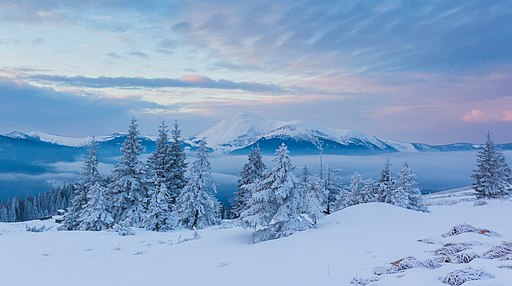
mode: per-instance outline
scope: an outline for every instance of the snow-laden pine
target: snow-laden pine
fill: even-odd
[[[233,217],[236,218],[240,217],[241,212],[247,207],[248,202],[252,195],[251,189],[252,189],[255,182],[261,179],[266,169],[266,167],[262,160],[259,147],[253,148],[248,156],[248,162],[244,165],[243,169],[240,174],[240,178],[238,181],[238,191],[235,198],[232,208]]]
[[[147,179],[142,162],[140,161],[139,156],[142,151],[142,147],[139,138],[139,132],[137,129],[136,119],[132,118],[127,136],[121,148],[121,151],[123,155],[120,161],[116,166],[112,175],[112,181],[109,185],[110,195],[110,200],[112,204],[112,212],[115,224],[121,225],[125,227],[142,227],[145,217],[145,209],[144,204],[147,194]]]
[[[415,175],[412,171],[407,161],[405,161],[399,174],[399,178],[396,182],[394,192],[395,196],[404,196],[396,201],[395,205],[418,211],[426,212],[428,209],[425,203],[421,194],[421,191],[414,179]]]
[[[263,177],[254,184],[253,194],[248,203],[248,207],[241,212],[241,223],[245,227],[258,229],[253,234],[251,241],[255,243],[271,239],[274,239],[290,235],[296,231],[304,230],[313,226],[313,223],[305,218],[302,214],[303,204],[301,191],[298,180],[293,173],[293,167],[291,163],[288,149],[284,143],[276,150],[275,157],[272,161],[275,164],[271,171],[265,173]]]
[[[302,199],[301,213],[305,215],[310,219],[313,224],[315,224],[320,220],[324,218],[326,210],[322,202],[324,202],[327,195],[327,191],[323,182],[320,178],[316,178],[311,176],[307,167],[304,167],[303,172],[303,176],[299,186],[301,190]]]
[[[472,176],[473,180],[473,185],[477,198],[497,198],[510,195],[512,191],[512,173],[510,168],[505,159],[504,155],[498,150],[496,148],[490,137],[490,132],[488,132],[486,142],[482,150],[477,155],[477,167],[473,172]]]
[[[172,179],[171,174],[172,164],[168,134],[168,128],[163,121],[159,128],[159,136],[157,140],[157,149],[148,159],[146,172],[148,176],[148,195],[147,210],[144,223],[145,228],[149,230],[161,231],[170,229],[171,224],[170,205],[171,205],[169,189],[171,186]]]
[[[75,186],[74,195],[63,222],[62,229],[71,230],[76,230],[80,228],[81,223],[81,219],[84,219],[84,210],[86,207],[91,196],[89,193],[92,188],[97,188],[101,177],[98,170],[98,160],[96,154],[96,149],[97,147],[94,138],[90,145],[88,159],[84,162],[84,166]]]
[[[170,200],[171,204],[174,204],[177,198],[187,183],[187,179],[185,176],[187,170],[186,155],[183,146],[183,142],[181,136],[181,131],[177,120],[174,121],[173,128],[171,131],[171,140],[169,148],[170,164],[168,171],[168,182],[167,186]]]
[[[378,196],[378,200],[379,202],[383,202],[392,203],[391,201],[390,194],[393,187],[394,181],[390,168],[391,164],[388,157],[386,160],[384,167],[381,171],[379,180],[378,181],[378,186],[377,190]]]
[[[192,229],[196,228],[199,229],[218,224],[221,222],[220,205],[215,196],[216,188],[211,175],[211,165],[207,158],[207,149],[205,141],[201,141],[198,148],[196,160],[192,164],[190,171],[190,177],[187,184],[181,193],[177,198],[172,213],[177,225],[183,227]]]

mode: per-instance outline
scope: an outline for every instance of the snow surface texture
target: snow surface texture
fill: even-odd
[[[289,237],[255,244],[249,244],[251,231],[240,228],[232,221],[226,221],[221,225],[201,230],[197,233],[191,230],[176,230],[165,233],[134,229],[135,235],[121,236],[114,232],[75,232],[57,231],[55,223],[49,220],[23,223],[0,223],[0,285],[56,285],[72,281],[73,285],[302,285],[326,285],[435,286],[458,285],[462,281],[468,281],[461,285],[510,285],[512,278],[511,242],[512,232],[509,219],[512,214],[512,201],[492,200],[481,206],[463,200],[448,206],[439,203],[430,205],[430,213],[415,212],[385,204],[375,203],[353,206],[326,217],[316,228],[296,233]],[[499,236],[488,236],[473,231],[444,237],[454,226],[470,225],[477,229],[487,229],[496,232]],[[442,253],[450,255],[462,253],[459,257],[472,257],[471,261],[446,262],[437,260]]]

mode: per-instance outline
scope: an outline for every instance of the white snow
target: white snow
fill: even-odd
[[[479,281],[468,282],[463,285],[509,285],[512,280],[512,260],[482,259],[482,254],[505,241],[512,241],[512,230],[509,219],[512,214],[512,200],[493,200],[482,206],[474,206],[473,201],[462,201],[449,206],[440,203],[430,207],[431,213],[420,213],[384,204],[376,203],[353,206],[329,216],[314,229],[303,231],[286,238],[255,244],[248,244],[251,233],[236,226],[230,221],[225,221],[222,225],[200,230],[198,239],[194,239],[193,231],[177,230],[166,233],[160,233],[136,229],[134,236],[120,236],[113,232],[72,232],[56,231],[56,224],[50,221],[35,221],[24,223],[0,223],[0,269],[1,285],[55,285],[69,283],[76,285],[291,285],[349,285],[356,276],[362,281],[374,281],[372,285],[394,286],[407,285],[427,286],[444,285],[441,281],[448,273],[467,268],[486,271],[495,277]],[[392,262],[408,257],[408,261],[428,261],[435,258],[435,250],[441,249],[446,243],[465,243],[468,253],[475,253],[480,256],[465,264],[441,263],[441,267],[431,269],[424,267],[402,270],[396,273],[377,275],[381,269],[390,269]],[[477,233],[467,233],[451,236],[444,236],[453,226],[468,224],[480,229],[487,229],[497,232],[499,236],[488,236]],[[26,231],[26,225],[39,227],[46,225],[50,230],[38,233]],[[429,197],[432,202],[443,198]]]

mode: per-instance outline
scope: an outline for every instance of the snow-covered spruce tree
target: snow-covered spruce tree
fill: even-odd
[[[180,194],[187,183],[187,178],[186,180],[185,174],[187,170],[186,155],[183,146],[183,142],[181,136],[181,131],[179,128],[178,122],[176,119],[171,130],[171,141],[169,149],[171,162],[170,167],[168,171],[169,180],[170,180],[167,186],[169,194],[171,205],[175,203],[176,199]]]
[[[142,146],[139,138],[139,133],[137,129],[136,119],[132,118],[127,136],[121,148],[121,151],[123,155],[120,161],[116,166],[112,174],[112,181],[109,185],[110,195],[110,200],[112,204],[112,211],[114,223],[123,227],[142,227],[145,216],[145,209],[144,204],[147,194],[147,179],[142,162],[139,160],[139,156],[142,151]]]
[[[308,168],[304,166],[303,172],[303,176],[300,185],[301,194],[302,198],[301,213],[307,216],[313,224],[316,224],[317,222],[325,217],[325,209],[322,203],[327,195],[323,181],[319,178],[315,178],[310,176]]]
[[[345,207],[346,199],[346,193],[340,185],[335,181],[338,179],[335,174],[335,170],[327,166],[327,173],[324,179],[324,186],[327,193],[326,200],[324,203],[325,211],[326,214],[330,214],[341,209]]]
[[[350,189],[350,193],[348,196],[346,205],[355,205],[366,202],[363,199],[363,183],[361,175],[357,172],[355,172],[352,177],[351,180]]]
[[[298,181],[293,172],[293,168],[290,161],[289,152],[284,142],[276,152],[276,156],[273,160],[275,165],[271,171],[265,174],[263,178],[256,183],[256,187],[246,209],[242,211],[241,218],[243,226],[252,228],[263,227],[254,232],[251,241],[255,243],[267,240],[288,236],[294,232],[309,228],[314,225],[301,215],[301,199],[300,188],[298,188]]]
[[[378,201],[381,202],[392,203],[390,199],[390,194],[394,187],[394,179],[392,176],[390,168],[391,164],[390,163],[389,158],[387,158],[385,163],[384,168],[381,172],[380,177],[377,183],[378,195]]]
[[[147,230],[163,231],[171,228],[170,211],[170,198],[169,189],[172,185],[173,180],[171,171],[172,167],[172,160],[168,136],[168,129],[163,121],[159,128],[159,136],[157,140],[157,150],[148,158],[146,172],[149,182],[148,186],[147,211],[145,215],[145,220],[144,224]]]
[[[113,224],[113,220],[112,216],[110,212],[110,205],[107,198],[107,190],[105,186],[101,180],[97,180],[91,187],[87,193],[87,202],[84,208],[80,214],[79,220],[80,222],[79,230],[94,231],[99,231],[108,229],[112,228]]]
[[[80,222],[81,216],[88,202],[89,197],[88,193],[95,184],[101,180],[101,177],[97,169],[98,161],[96,154],[96,143],[93,137],[91,144],[90,142],[88,159],[84,162],[84,166],[75,186],[74,195],[70,206],[65,214],[63,224],[61,229],[68,230],[76,230],[80,228],[81,220]]]
[[[165,231],[171,229],[172,225],[171,211],[169,204],[168,189],[164,183],[159,183],[149,189],[148,207],[147,208],[145,223],[144,224],[146,229],[156,231]]]
[[[472,176],[473,180],[473,185],[477,198],[498,198],[507,195],[510,189],[510,183],[505,173],[507,168],[506,162],[502,153],[497,150],[490,137],[490,132],[488,132],[486,142],[482,150],[477,155],[477,167],[473,172]]]
[[[397,199],[397,201],[401,203],[396,205],[404,207],[410,209],[418,211],[427,212],[428,209],[422,197],[420,188],[418,187],[416,182],[414,179],[415,175],[412,171],[407,161],[405,161],[399,174],[399,177],[397,181],[395,186],[395,190],[394,194],[400,195],[405,194],[405,199]],[[403,203],[406,206],[402,206]]]
[[[253,148],[248,156],[248,162],[244,165],[243,169],[240,174],[240,178],[238,181],[238,191],[236,194],[235,201],[233,202],[232,209],[233,217],[236,218],[240,217],[241,212],[245,209],[249,200],[252,195],[251,190],[254,187],[253,184],[260,179],[261,179],[266,169],[266,167],[262,160],[259,147]]]
[[[504,186],[506,196],[511,196],[512,194],[512,170],[508,164],[504,155],[502,152],[498,152],[498,156],[499,172],[500,173],[499,178],[501,178],[502,182]]]
[[[196,228],[199,229],[213,225],[219,224],[221,220],[220,211],[220,205],[214,195],[216,191],[216,187],[211,176],[211,165],[207,158],[207,149],[205,141],[201,141],[197,153],[197,158],[192,164],[190,172],[190,177],[187,184],[181,193],[177,198],[172,213],[177,225],[192,229]]]

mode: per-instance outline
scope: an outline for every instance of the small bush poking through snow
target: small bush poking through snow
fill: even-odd
[[[116,224],[113,228],[115,232],[117,232],[119,235],[124,236],[130,235],[134,235],[134,234],[133,230],[128,227],[123,226],[118,224]]]
[[[371,283],[378,281],[378,278],[376,277],[365,278],[361,277],[354,277],[350,284],[353,285],[361,286],[365,286]]]
[[[507,269],[512,270],[512,265],[501,265],[496,267],[503,269]]]
[[[473,252],[460,252],[450,255],[438,256],[437,260],[440,262],[447,263],[452,263],[457,264],[468,263],[475,259],[480,257],[479,255]]]
[[[45,232],[51,229],[51,227],[47,227],[46,225],[39,226],[41,227],[31,226],[25,225],[25,230],[29,232],[39,233],[40,232]]]
[[[395,267],[397,271],[401,271],[413,268],[422,268],[424,267],[423,263],[414,257],[406,257],[399,260],[392,262],[391,261],[391,265]]]
[[[449,256],[459,252],[464,251],[470,249],[472,245],[469,243],[461,242],[463,243],[449,243],[445,244],[442,248],[435,250],[434,253],[438,256]]]
[[[483,200],[475,200],[473,205],[474,207],[487,205],[488,204],[487,201]]]
[[[427,244],[436,244],[430,239],[420,239],[417,241]]]
[[[483,255],[484,258],[489,259],[495,259],[500,258],[505,260],[509,260],[512,256],[512,242],[502,242],[502,244],[497,246],[492,247],[490,250],[486,251]]]
[[[472,268],[466,268],[462,269],[456,270],[447,274],[442,280],[443,283],[454,286],[458,286],[463,284],[466,282],[470,281],[487,279],[494,278],[493,275],[483,270],[479,270]]]
[[[374,273],[377,275],[389,274],[393,274],[404,271],[408,269],[417,268],[421,268],[434,269],[442,266],[440,263],[432,259],[424,260],[426,261],[422,261],[410,256],[391,262],[391,266],[387,267],[374,268]]]
[[[493,231],[486,229],[480,229],[468,224],[460,224],[462,225],[457,225],[451,228],[449,232],[441,236],[444,236],[442,237],[454,236],[459,235],[465,233],[476,233],[487,236],[499,236],[499,234]]]

